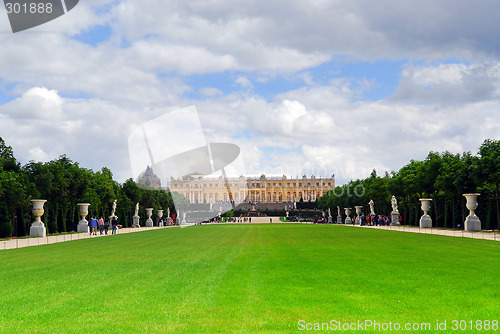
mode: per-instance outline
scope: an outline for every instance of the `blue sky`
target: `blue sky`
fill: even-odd
[[[424,159],[429,151],[475,152],[484,139],[498,137],[500,122],[497,115],[500,93],[500,51],[497,37],[499,4],[489,1],[409,1],[400,3],[384,0],[376,3],[369,1],[288,1],[267,6],[257,0],[238,3],[229,1],[197,2],[149,0],[147,5],[131,0],[86,0],[60,18],[28,31],[12,34],[5,11],[0,8],[0,136],[12,146],[20,162],[54,159],[63,154],[89,168],[110,167],[119,181],[134,176],[130,166],[127,137],[137,126],[167,112],[195,105],[213,140],[239,144],[248,174],[270,173],[295,175],[336,173],[338,185],[352,178],[366,177],[375,168],[379,174],[398,169],[412,159]],[[177,145],[165,132],[165,145]]]

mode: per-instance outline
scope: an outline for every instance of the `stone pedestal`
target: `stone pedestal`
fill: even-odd
[[[431,228],[432,226],[432,218],[428,215],[423,215],[420,220],[419,223],[420,228]]]
[[[332,218],[330,215],[328,218],[328,224],[332,224],[333,223]]]
[[[154,208],[146,208],[145,210],[147,217],[145,225],[147,227],[153,227],[154,224],[152,219],[151,218],[152,213],[153,209]]]
[[[79,209],[79,213],[81,217],[81,219],[78,224],[77,228],[77,232],[82,232],[89,233],[89,229],[88,222],[85,217],[88,215],[88,207],[91,205],[88,203],[78,203]]]
[[[399,214],[396,214],[392,213],[391,216],[391,224],[389,225],[393,226],[397,226],[401,225],[399,219]]]
[[[32,223],[31,227],[30,228],[30,236],[46,237],[46,228],[43,222],[39,222],[41,223]]]
[[[33,207],[32,212],[35,217],[35,221],[32,224],[30,228],[30,236],[46,237],[46,228],[44,224],[41,220],[41,216],[44,214],[44,210],[43,206],[46,201],[46,200],[35,199],[30,201],[33,203]]]
[[[471,232],[476,231],[481,231],[481,224],[480,219],[476,216],[468,216],[465,221],[464,224],[464,230],[467,231]]]
[[[350,217],[346,217],[345,222],[345,224],[347,224],[351,225],[352,223],[352,219]]]
[[[133,216],[133,226],[131,227],[140,227],[140,216]]]
[[[342,217],[341,216],[337,216],[336,220],[337,224],[342,224]]]

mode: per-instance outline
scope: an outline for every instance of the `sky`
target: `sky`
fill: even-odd
[[[49,23],[17,33],[12,33],[5,8],[0,5],[0,136],[13,148],[16,158],[22,163],[53,160],[64,154],[84,167],[98,171],[104,166],[111,169],[115,179],[121,182],[133,176],[127,138],[144,123],[173,111],[192,106],[196,107],[205,136],[210,141],[239,145],[247,175],[335,176],[337,185],[368,176],[374,168],[379,175],[397,170],[412,160],[423,160],[430,151],[459,153],[470,151],[475,155],[483,140],[500,138],[500,2],[488,0],[421,0],[417,1],[361,0],[269,0],[194,0],[82,0],[73,10]],[[184,140],[173,136],[176,124],[169,124],[164,131],[165,146]]]

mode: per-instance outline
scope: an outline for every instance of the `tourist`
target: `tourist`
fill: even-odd
[[[117,221],[116,217],[113,217],[112,222],[112,233],[113,235],[117,233]]]
[[[102,215],[98,221],[98,224],[100,232],[100,235],[103,235],[104,229],[104,221]]]
[[[108,235],[109,225],[109,220],[106,220],[104,223],[105,236],[106,235]]]
[[[94,216],[90,222],[91,227],[91,231],[90,233],[94,235],[97,235],[97,229],[98,221]]]
[[[93,218],[91,218],[88,222],[88,224],[90,235],[92,235],[92,222]]]
[[[272,218],[270,218],[270,223],[272,223]]]

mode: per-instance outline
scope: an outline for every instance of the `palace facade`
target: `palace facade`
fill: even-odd
[[[306,201],[314,201],[325,194],[329,190],[334,189],[335,185],[334,175],[330,178],[317,178],[313,175],[309,179],[305,175],[301,178],[288,178],[284,175],[281,177],[266,177],[264,174],[256,178],[246,178],[242,176],[235,178],[228,178],[226,183],[222,176],[215,178],[207,178],[195,175],[190,175],[180,179],[170,179],[169,190],[172,192],[177,192],[183,195],[192,203],[211,203],[230,202],[230,196],[235,203],[250,202],[291,202],[303,200]]]

